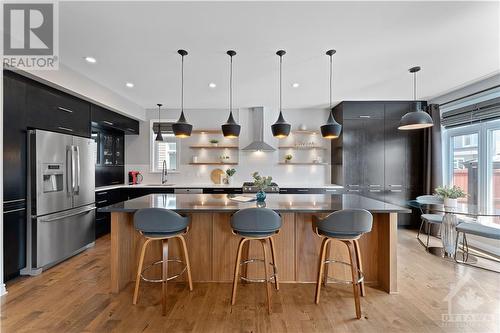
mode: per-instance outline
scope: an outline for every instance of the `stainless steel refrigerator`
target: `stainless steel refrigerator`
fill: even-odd
[[[28,135],[28,192],[27,245],[27,267],[20,271],[23,275],[37,275],[44,269],[54,265],[86,249],[94,244],[95,238],[95,157],[96,143],[91,139],[40,130],[29,130]]]

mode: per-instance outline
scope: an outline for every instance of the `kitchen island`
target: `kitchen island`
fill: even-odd
[[[362,208],[371,212],[374,218],[372,231],[362,236],[360,240],[361,254],[366,284],[375,285],[389,293],[397,293],[397,213],[410,213],[409,209],[352,194],[335,195],[317,194],[319,195],[267,194],[266,207],[277,211],[281,214],[283,223],[280,233],[275,237],[278,273],[281,282],[291,282],[306,283],[316,282],[321,238],[314,234],[312,227],[313,216],[324,216],[334,211],[349,208]],[[186,238],[191,263],[193,280],[197,282],[231,282],[239,237],[232,234],[229,221],[232,213],[240,209],[257,206],[255,201],[243,203],[231,200],[231,196],[226,194],[152,194],[101,208],[99,212],[111,212],[111,291],[117,293],[135,279],[140,249],[144,239],[133,227],[133,213],[139,209],[153,207],[170,209],[191,217],[191,226]],[[332,242],[331,258],[348,262],[348,253],[345,245],[339,242]],[[330,275],[337,278],[350,279],[350,268],[343,265],[331,265]],[[161,244],[153,244],[146,254],[145,265],[161,259]],[[244,250],[246,258],[262,258],[261,249],[254,243]],[[250,265],[246,273],[251,279],[262,275],[263,269]],[[170,258],[181,258],[177,242],[171,241],[169,253]],[[154,267],[150,274],[161,274]],[[173,271],[177,267],[172,265]]]

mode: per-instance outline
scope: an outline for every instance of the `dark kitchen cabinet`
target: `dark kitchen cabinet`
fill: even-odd
[[[397,129],[401,116],[414,109],[415,103],[411,101],[385,101],[351,102],[347,101],[341,103],[334,108],[335,119],[343,125],[341,136],[336,140],[332,140],[332,183],[336,183],[344,186],[347,193],[356,193],[376,199],[400,205],[405,205],[407,201],[423,193],[423,169],[422,165],[423,155],[423,131],[402,131]],[[399,214],[398,225],[408,225],[419,222],[409,214]]]
[[[110,185],[123,184],[125,180],[124,164],[125,162],[124,157],[125,153],[124,140],[124,134],[121,132],[112,130],[93,127],[92,130],[92,137],[96,142],[96,162],[95,179],[96,187],[98,187]]]
[[[4,282],[19,275],[20,270],[26,266],[26,211],[25,202],[16,203],[16,204],[4,202],[3,223],[3,233],[4,241],[3,245],[4,261]]]
[[[112,189],[108,190],[96,191],[95,196],[96,207],[99,208],[104,207],[127,200],[127,194],[126,189],[119,188],[117,189]],[[105,213],[97,211],[96,213],[95,228],[95,235],[96,239],[110,232],[111,218],[109,213]]]
[[[241,194],[242,192],[242,188],[204,188],[203,191],[204,194]]]
[[[127,117],[112,111],[96,105],[91,105],[91,114],[92,126],[96,127],[109,128],[117,130],[122,132],[125,134],[132,134],[139,135],[139,122]]]
[[[65,93],[33,81],[27,85],[26,94],[27,123],[28,127],[52,131],[79,136],[90,137],[90,103]]]

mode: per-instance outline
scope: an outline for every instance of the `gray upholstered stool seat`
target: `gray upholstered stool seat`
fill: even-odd
[[[333,281],[353,284],[353,289],[355,302],[356,318],[361,319],[361,309],[359,293],[363,296],[365,295],[364,280],[358,239],[365,233],[370,232],[372,228],[373,218],[372,214],[366,210],[362,209],[347,209],[334,212],[322,219],[316,218],[313,224],[313,229],[317,235],[323,238],[321,248],[315,299],[317,305],[320,299],[320,293],[322,281],[326,285],[329,279],[327,265],[333,263],[340,263],[351,267],[352,280],[344,281],[336,279]],[[350,262],[351,263],[328,258],[330,250],[330,240],[337,240],[343,242],[347,247],[349,252]]]
[[[456,229],[457,231],[482,237],[493,239],[500,240],[500,228],[491,227],[477,223],[464,223],[457,224]]]
[[[162,313],[166,316],[167,281],[176,278],[186,271],[188,276],[189,289],[193,290],[190,265],[185,238],[182,236],[187,233],[189,229],[189,218],[182,216],[177,213],[170,210],[158,208],[147,208],[138,210],[134,215],[134,227],[144,236],[145,241],[142,246],[136,278],[135,289],[133,299],[133,305],[137,303],[140,281],[143,280],[150,282],[157,282],[162,283]],[[149,265],[143,269],[144,260],[148,243],[161,240],[162,244],[162,260]],[[171,238],[177,238],[183,253],[184,261],[177,259],[169,259],[168,252],[168,240]],[[154,280],[145,278],[143,273],[159,263],[162,267],[162,278]],[[178,274],[168,278],[168,266],[169,262],[185,263],[184,269]]]
[[[275,256],[275,249],[273,237],[278,234],[282,224],[280,215],[271,209],[265,208],[248,208],[238,211],[232,215],[230,223],[234,234],[242,237],[239,243],[235,266],[231,304],[235,305],[237,287],[237,283],[240,278],[247,281],[262,282],[266,283],[266,288],[268,308],[268,312],[271,313],[271,291],[270,282],[274,280],[277,291],[279,286]],[[247,278],[246,269],[247,264],[260,261],[264,263],[265,278],[257,280]],[[264,259],[252,259],[248,258],[248,240],[259,240],[262,245]],[[272,259],[272,263],[268,261],[267,241],[269,241]],[[242,256],[243,248],[246,243],[246,257],[242,262]],[[270,263],[274,272],[270,276],[268,273],[268,267]],[[239,273],[240,265],[243,271],[240,277]]]
[[[434,214],[422,214],[421,217],[423,219],[430,223],[434,223],[439,224],[437,223],[442,223],[444,215]]]

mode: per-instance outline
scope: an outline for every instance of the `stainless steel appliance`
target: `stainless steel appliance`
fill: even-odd
[[[95,155],[96,143],[91,139],[39,130],[29,130],[28,135],[28,207],[27,230],[27,267],[20,271],[23,275],[37,275],[45,268],[52,266],[65,259],[93,245],[95,240]]]
[[[259,191],[258,187],[255,186],[253,182],[245,182],[243,183],[242,192],[245,193],[256,193]],[[272,182],[270,186],[264,191],[267,193],[279,193],[279,186],[274,182]]]

